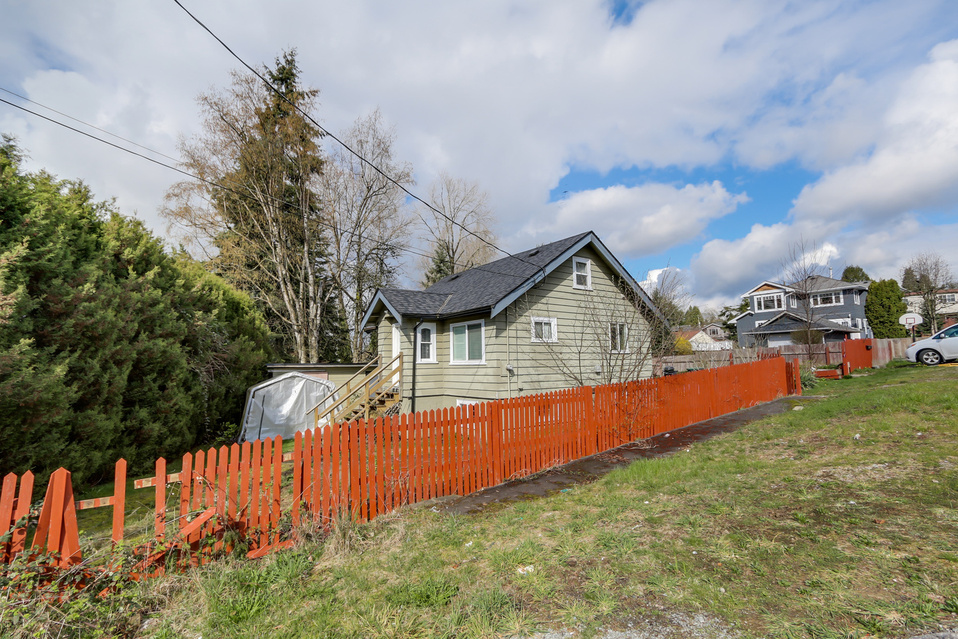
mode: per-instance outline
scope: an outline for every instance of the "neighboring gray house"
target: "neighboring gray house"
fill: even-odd
[[[816,275],[789,285],[766,281],[747,292],[744,296],[748,299],[749,309],[729,322],[736,324],[739,344],[743,347],[764,346],[770,347],[795,344],[791,334],[809,327],[821,333],[827,342],[873,337],[865,315],[865,303],[869,282],[847,282],[823,276]]]
[[[400,387],[403,412],[442,408],[566,388],[651,376],[652,366],[649,335],[650,321],[664,321],[648,296],[593,232],[586,232],[452,275],[423,290],[379,289],[362,320],[366,330],[375,331],[380,361],[402,366]]]

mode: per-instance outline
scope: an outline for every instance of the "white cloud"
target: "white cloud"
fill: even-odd
[[[832,171],[815,183],[805,187],[795,202],[793,212],[797,219],[813,218],[827,219],[839,216],[849,221],[863,220],[875,225],[907,212],[946,205],[958,199],[958,40],[937,45],[931,52],[929,63],[918,67],[901,88],[898,98],[888,111],[875,149],[867,158]]]
[[[954,115],[953,51],[942,45],[926,63],[924,56],[936,42],[955,37],[958,4],[932,0],[853,2],[838,0],[652,0],[639,7],[631,24],[611,27],[607,1],[499,0],[470,4],[320,0],[310,3],[209,0],[190,8],[252,64],[270,63],[283,48],[298,47],[303,80],[320,89],[320,120],[335,132],[378,105],[397,131],[398,158],[414,163],[421,194],[440,170],[478,182],[490,192],[505,247],[527,248],[514,234],[534,222],[558,236],[593,228],[624,258],[698,240],[741,215],[744,195],[731,193],[707,173],[736,164],[764,168],[791,161],[830,173],[796,203],[796,217],[832,219],[838,207],[883,205],[892,218],[900,207],[954,202],[955,161],[941,125]],[[5,4],[0,29],[0,85],[174,156],[177,136],[196,133],[199,117],[195,96],[211,87],[224,87],[238,63],[173,4],[43,1]],[[135,209],[159,231],[163,226],[155,214],[166,188],[180,176],[0,105],[0,128],[17,133],[32,159],[30,167],[89,182],[99,198],[115,196],[125,213]],[[704,246],[693,269],[698,290],[732,291],[765,269],[767,253],[797,231],[784,223],[785,210],[766,212],[747,238],[734,239],[737,230]],[[570,171],[584,169],[599,173],[627,167],[695,169],[694,184],[682,188],[665,184],[595,189],[550,205],[549,194]],[[740,249],[749,257],[746,264],[722,255]]]
[[[526,226],[524,231],[530,235],[543,234],[549,237],[570,235],[585,229],[595,230],[614,253],[624,258],[656,254],[699,237],[711,221],[733,212],[739,204],[748,201],[747,194],[730,194],[720,182],[716,182],[681,187],[654,183],[633,187],[617,186],[578,192],[555,204],[554,211],[549,211],[546,217],[554,222],[539,220]]]

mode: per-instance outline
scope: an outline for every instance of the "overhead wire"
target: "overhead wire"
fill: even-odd
[[[43,104],[5,88],[0,85],[0,90],[11,95],[73,121],[127,143],[177,163],[181,160],[151,148],[147,147],[129,139],[111,132],[107,130],[79,119],[73,116]]]
[[[458,221],[449,216],[438,208],[415,194],[352,148],[324,127],[309,114],[293,102],[262,75],[259,71],[249,64],[203,22],[191,12],[178,0],[173,0],[186,14],[221,45],[231,55],[266,85],[273,92],[306,118],[324,134],[330,137],[357,158],[404,192],[408,196],[415,200],[472,236],[499,252],[531,265],[541,271],[542,268],[501,248],[486,238],[476,233]]]
[[[226,184],[208,179],[107,140],[55,119],[0,97],[0,102],[89,138],[178,173],[184,176],[201,182],[211,187],[221,189],[243,198],[253,197]],[[71,120],[102,132],[146,150],[179,163],[180,161],[167,155],[90,124],[72,116],[60,112],[52,108],[19,95],[0,86],[0,90],[23,99]],[[354,231],[339,229],[333,224],[318,218],[318,224],[332,230],[337,230],[355,239],[359,234]],[[508,273],[489,268],[487,264],[470,268],[508,277],[516,277],[516,273]],[[402,246],[398,251],[429,259],[434,256],[409,247]],[[266,193],[266,197],[276,203],[287,205],[295,203]],[[383,241],[376,241],[377,248],[388,245]],[[469,266],[455,262],[454,266]],[[242,188],[242,184],[232,183],[233,185]],[[521,258],[516,259],[529,263]],[[541,270],[537,265],[532,265]]]

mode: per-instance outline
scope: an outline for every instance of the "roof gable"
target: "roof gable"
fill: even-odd
[[[757,334],[788,333],[806,328],[826,332],[837,332],[852,333],[860,330],[846,326],[824,319],[816,319],[810,322],[796,314],[787,311],[783,311],[766,322],[744,334]]]
[[[788,286],[778,283],[770,281],[763,281],[763,282],[745,293],[742,297],[749,296],[758,292],[767,292],[772,291],[785,292],[790,290]]]
[[[544,245],[448,276],[423,291],[396,289],[379,289],[362,320],[365,326],[381,304],[399,320],[404,316],[441,319],[487,313],[493,318],[583,248],[589,245],[627,285],[635,290],[640,300],[656,314],[661,315],[647,294],[592,231],[584,233]]]

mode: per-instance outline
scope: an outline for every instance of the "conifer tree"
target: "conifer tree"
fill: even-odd
[[[8,141],[0,151],[0,416],[0,473],[32,470],[42,478],[61,464],[73,472],[74,483],[80,485],[109,472],[117,458],[125,457],[135,473],[148,469],[158,456],[173,456],[211,437],[230,421],[238,421],[245,389],[263,376],[262,366],[269,358],[267,329],[250,302],[218,280],[201,280],[164,252],[162,244],[141,225],[94,201],[83,183],[57,180],[48,174],[21,174],[17,152]]]
[[[907,333],[905,327],[898,323],[899,318],[907,311],[907,306],[903,299],[902,290],[893,278],[870,283],[865,304],[865,314],[873,333],[876,338],[890,338],[905,337]]]

